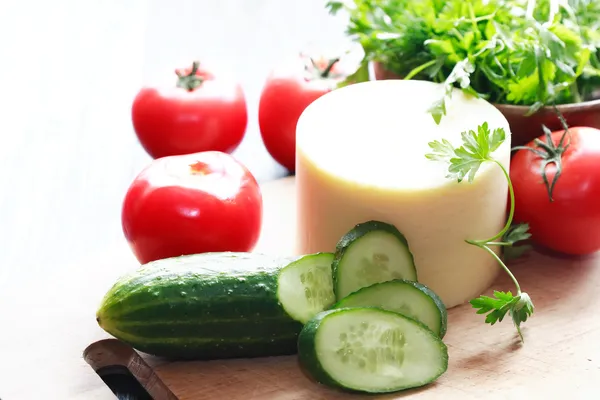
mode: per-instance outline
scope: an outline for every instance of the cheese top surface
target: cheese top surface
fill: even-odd
[[[342,179],[351,184],[394,190],[411,190],[436,188],[452,183],[446,178],[447,164],[440,162],[434,162],[424,156],[432,151],[427,144],[434,140],[446,139],[456,146],[462,145],[461,133],[468,130],[475,130],[486,121],[491,129],[502,127],[506,133],[506,140],[496,152],[505,153],[510,152],[510,129],[506,119],[493,105],[484,100],[469,96],[456,88],[451,99],[446,99],[447,113],[438,126],[428,111],[432,104],[443,96],[444,86],[432,82],[407,80],[382,80],[355,84],[335,90],[319,98],[306,108],[298,122],[296,133],[297,151],[300,157],[311,163],[323,172]],[[483,174],[494,165],[485,162],[477,175]]]

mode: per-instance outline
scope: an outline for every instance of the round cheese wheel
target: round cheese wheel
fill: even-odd
[[[405,235],[414,257],[419,281],[428,286],[440,296],[448,308],[461,304],[479,295],[489,287],[499,271],[498,262],[486,251],[466,243],[465,239],[488,239],[501,230],[506,221],[508,193],[508,183],[499,166],[484,162],[472,183],[465,180],[460,183],[447,177],[447,164],[427,159],[424,154],[430,153],[429,141],[446,139],[456,147],[462,144],[461,134],[486,122],[492,130],[501,126],[506,131],[506,140],[493,154],[508,170],[510,161],[510,128],[505,118],[491,103],[456,90],[446,102],[447,112],[438,126],[427,109],[445,93],[442,85],[425,81],[385,80],[360,83],[335,90],[314,101],[302,114],[297,125],[296,183],[297,187],[297,251],[302,254],[333,251],[340,238],[358,223],[375,220],[393,224]]]

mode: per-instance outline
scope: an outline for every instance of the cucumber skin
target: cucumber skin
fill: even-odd
[[[335,388],[345,389],[325,371],[320,362],[316,350],[315,341],[317,331],[323,319],[329,315],[346,309],[341,308],[324,311],[318,314],[312,319],[305,324],[298,337],[298,356],[299,362],[303,369],[317,382],[324,385]]]
[[[318,383],[352,393],[370,393],[375,394],[394,393],[388,390],[376,391],[367,391],[350,388],[344,386],[330,376],[323,368],[318,358],[315,342],[317,332],[320,325],[326,318],[332,314],[345,312],[358,309],[373,309],[383,313],[393,314],[410,320],[423,328],[433,336],[443,349],[446,355],[441,372],[427,383],[419,385],[424,386],[434,381],[446,372],[448,367],[448,359],[447,346],[426,326],[420,322],[404,315],[374,307],[348,307],[328,310],[320,313],[305,325],[298,337],[298,355],[300,364]],[[419,386],[412,386],[409,388],[396,390],[396,392],[403,390],[413,389]]]
[[[341,308],[345,308],[344,303],[349,297],[373,286],[384,284],[390,282],[401,282],[410,285],[419,290],[428,296],[440,311],[441,317],[440,331],[438,337],[443,338],[447,331],[447,310],[440,297],[427,286],[418,282],[399,279],[377,283],[367,287],[357,290],[344,298],[331,307],[332,309]]]
[[[377,230],[381,230],[393,234],[407,248],[413,265],[415,265],[413,255],[408,244],[408,242],[404,235],[393,225],[380,221],[373,220],[361,223],[356,225],[340,239],[336,246],[332,268],[334,287],[334,291],[338,292],[337,288],[338,284],[338,274],[339,264],[346,250],[354,241],[371,232]],[[418,281],[418,275],[415,267],[415,281]]]
[[[135,271],[120,278],[104,297],[97,312],[97,321],[103,329],[118,339],[147,354],[174,359],[209,359],[244,358],[296,354],[297,350],[297,337],[303,325],[289,316],[284,310],[277,298],[277,274],[280,269],[291,262],[293,258],[278,258],[252,253],[219,252],[169,258],[152,262]]]

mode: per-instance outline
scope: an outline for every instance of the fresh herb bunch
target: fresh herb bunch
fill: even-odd
[[[346,33],[363,47],[365,54],[363,65],[369,61],[379,62],[387,70],[405,79],[417,79],[445,83],[447,87],[446,96],[451,95],[451,87],[458,87],[494,103],[530,106],[530,114],[549,104],[576,103],[591,97],[595,89],[600,87],[600,2],[595,0],[354,0],[350,1],[328,1],[327,6],[332,15],[346,9],[350,17]],[[430,110],[438,123],[445,113],[445,98],[441,98]]]
[[[494,163],[501,169],[508,182],[510,201],[510,211],[504,228],[491,238],[480,240],[465,239],[467,243],[478,247],[486,251],[495,259],[514,282],[516,289],[515,296],[510,292],[494,291],[494,297],[484,296],[471,300],[471,305],[476,309],[478,314],[487,314],[485,322],[492,325],[503,320],[507,313],[511,315],[521,340],[524,340],[520,327],[534,311],[534,305],[528,294],[522,291],[519,282],[504,262],[492,248],[500,246],[508,249],[521,250],[514,244],[530,238],[529,228],[527,224],[512,225],[515,206],[515,196],[509,173],[502,163],[493,157],[493,153],[504,143],[506,135],[504,129],[498,128],[492,131],[486,122],[477,127],[477,132],[472,130],[462,133],[462,146],[456,148],[447,140],[429,142],[432,153],[426,154],[427,159],[448,163],[448,170],[447,177],[462,182],[465,178],[468,182],[472,182],[483,163]]]

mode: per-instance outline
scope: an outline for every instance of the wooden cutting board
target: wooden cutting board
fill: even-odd
[[[423,388],[384,396],[366,396],[343,393],[318,385],[301,371],[294,356],[202,362],[169,362],[142,354],[114,339],[102,340],[91,344],[84,352],[84,359],[96,370],[107,365],[125,365],[156,400],[176,399],[185,400],[220,399],[237,400],[303,400],[361,398],[390,399],[447,399],[451,398],[472,399],[597,399],[600,381],[600,255],[574,259],[533,251],[510,265],[521,283],[522,288],[530,294],[536,306],[534,315],[524,326],[525,344],[520,344],[510,317],[493,327],[483,323],[484,317],[476,314],[468,304],[449,310],[448,332],[444,340],[449,347],[449,370],[434,383]],[[295,211],[295,190],[293,177],[266,184],[263,188],[265,207],[263,234],[255,251],[276,254],[294,253]],[[499,290],[514,290],[503,273],[492,287]]]

